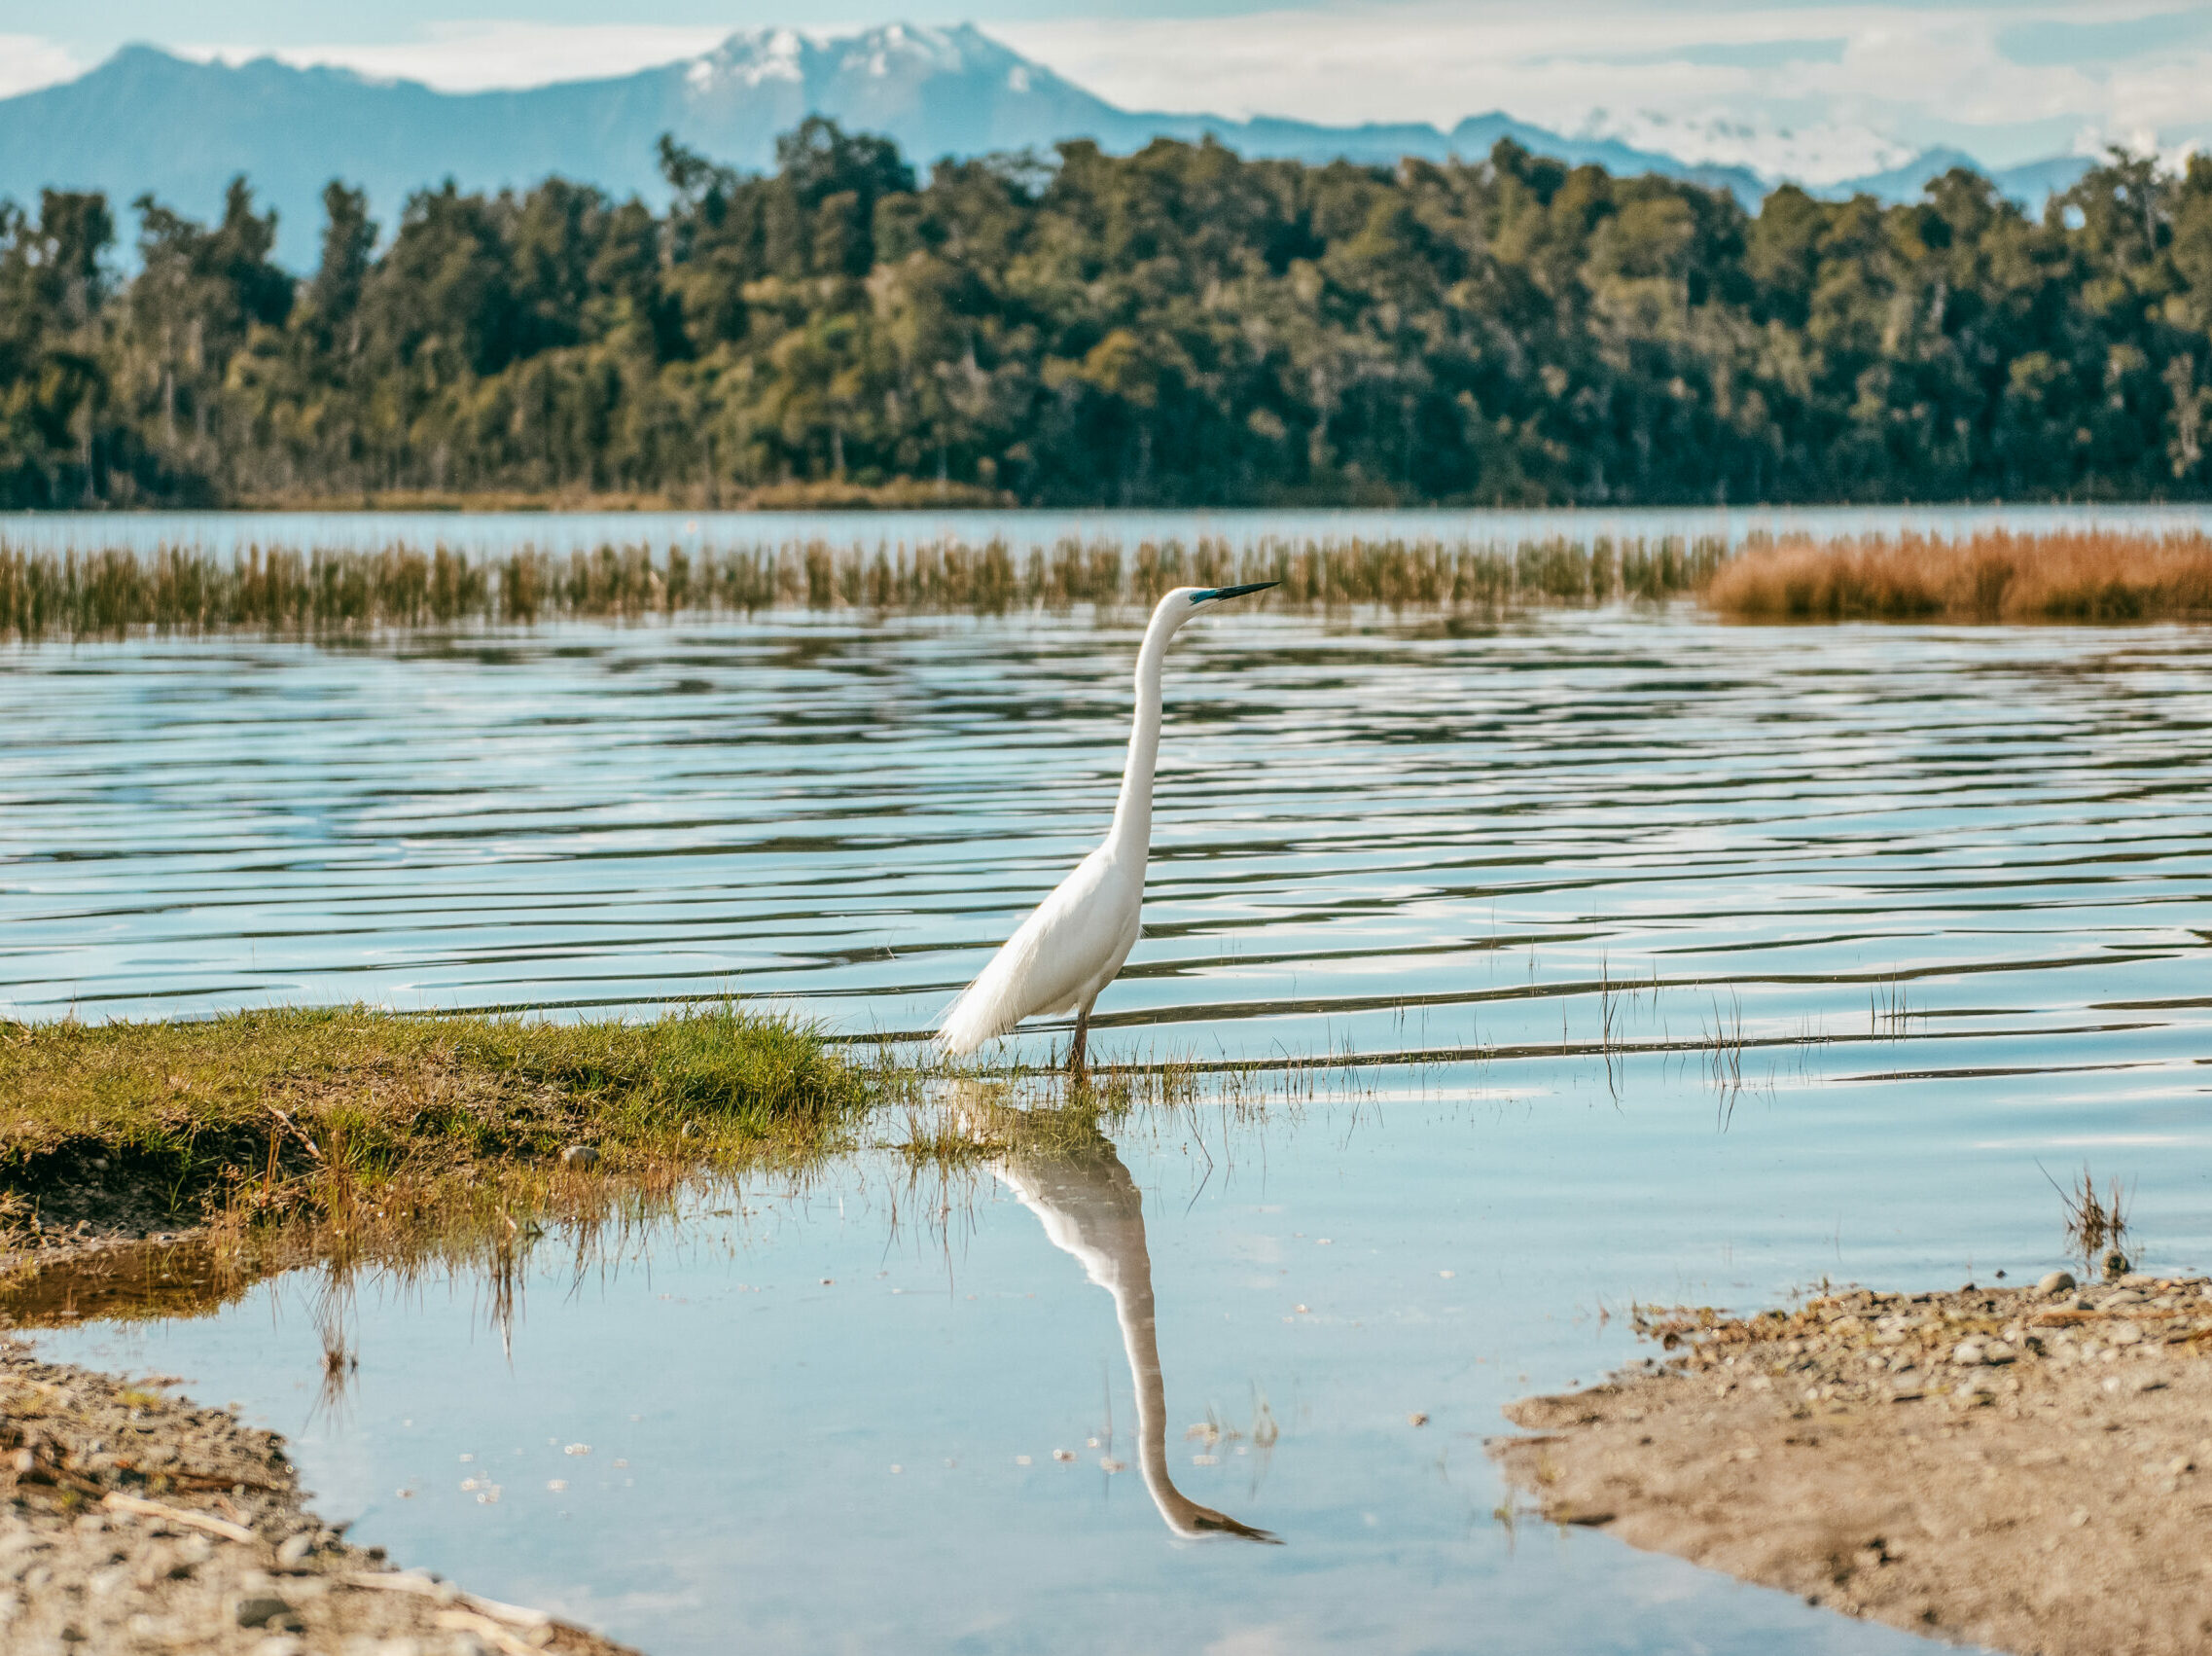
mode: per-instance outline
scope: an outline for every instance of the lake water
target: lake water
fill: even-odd
[[[1991,525],[2026,530],[2090,525],[2212,532],[2212,507],[2197,505],[1928,505],[1927,506],[1489,509],[1452,508],[1193,511],[979,510],[550,513],[540,512],[290,512],[0,513],[0,547],[59,552],[125,547],[142,553],[176,545],[230,556],[249,547],[369,550],[404,545],[499,557],[523,546],[558,555],[611,544],[719,552],[810,542],[868,546],[1003,539],[1016,550],[1105,537],[1132,547],[1142,542],[1220,537],[1241,547],[1267,540],[1430,540],[1510,546],[1528,540],[1722,538],[1732,546],[1753,531],[1801,531],[1822,536],[1916,531],[1954,534]]]
[[[1256,1112],[1142,1110],[1083,1154],[915,1186],[890,1152],[863,1151],[805,1182],[718,1191],[580,1270],[558,1234],[533,1254],[509,1350],[472,1275],[360,1285],[357,1385],[325,1408],[312,1274],[266,1282],[213,1316],[53,1334],[54,1355],[170,1372],[288,1432],[323,1512],[484,1593],[556,1607],[653,1651],[1642,1651],[1902,1650],[1918,1642],[1512,1512],[1481,1451],[1504,1402],[1629,1361],[1631,1302],[1768,1304],[1826,1277],[1911,1288],[2063,1264],[2057,1179],[2087,1162],[2129,1186],[2137,1259],[2157,1270],[2212,1264],[2212,635],[2198,630],[1732,629],[1679,611],[1545,614],[1484,631],[1279,618],[1258,609],[1192,626],[1176,643],[1146,936],[1102,1005],[1096,1057],[1359,1061],[1288,1078]],[[749,625],[594,628],[339,649],[237,639],[0,650],[0,1000],[21,1017],[179,1015],[287,999],[645,1011],[695,995],[756,995],[856,1033],[923,1029],[1011,924],[1101,831],[1120,766],[1134,628],[1063,619],[848,621],[773,617]],[[1195,1505],[1274,1534],[1280,1546],[1204,1531]]]

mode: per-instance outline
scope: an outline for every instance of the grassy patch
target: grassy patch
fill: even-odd
[[[237,1217],[339,1214],[369,1203],[388,1207],[402,1188],[419,1201],[441,1182],[470,1188],[517,1169],[545,1177],[639,1169],[676,1156],[694,1163],[738,1149],[817,1146],[877,1096],[883,1075],[860,1069],[803,1027],[723,1007],[639,1023],[556,1024],[482,1017],[434,1018],[351,1009],[253,1011],[200,1024],[0,1025],[0,1189],[18,1225],[91,1223],[109,1231],[219,1212]]]
[[[1735,619],[1782,621],[2123,622],[2212,619],[2212,537],[2198,531],[2164,535],[2090,528],[2035,534],[1987,529],[1955,539],[1909,535],[1897,539],[1755,539],[1714,573],[1702,595],[1709,607]]]

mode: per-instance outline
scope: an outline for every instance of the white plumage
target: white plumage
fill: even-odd
[[[1160,599],[1148,625],[1135,668],[1135,710],[1127,762],[1112,826],[1103,842],[1029,916],[948,1009],[941,1022],[939,1043],[951,1056],[966,1056],[1033,1016],[1077,1013],[1078,1023],[1070,1054],[1070,1069],[1083,1069],[1090,1007],[1124,963],[1137,938],[1148,855],[1153,783],[1160,733],[1162,663],[1169,639],[1202,604],[1271,587],[1272,582],[1222,589],[1174,588]]]

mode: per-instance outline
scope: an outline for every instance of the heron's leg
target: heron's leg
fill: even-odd
[[[1070,1076],[1079,1082],[1088,1082],[1087,1047],[1088,1027],[1092,1003],[1087,1001],[1080,1009],[1071,1045],[1068,1066]]]

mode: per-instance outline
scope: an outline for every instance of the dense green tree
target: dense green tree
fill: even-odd
[[[270,264],[274,226],[238,180],[211,227],[141,198],[134,274],[114,275],[112,216],[99,197],[48,193],[36,215],[0,203],[0,501],[23,505],[230,500],[400,489],[647,492],[716,503],[772,484],[946,481],[1050,503],[1562,502],[2201,496],[2212,481],[2212,161],[2173,173],[2119,154],[2033,217],[1970,171],[1952,171],[1903,206],[1777,189],[1755,214],[1696,185],[1571,166],[1503,144],[1475,163],[1309,166],[1163,141],[1126,158],[1071,142],[1052,154],[941,162],[922,183],[889,142],[813,118],[779,142],[774,171],[748,176],[663,139],[664,211],[554,177],[521,193],[418,192],[382,242],[360,191],[333,183],[319,267],[299,280]]]
[[[46,191],[35,222],[11,203],[0,202],[0,498],[26,505],[73,505],[97,501],[101,490],[100,437],[106,410],[102,322],[112,289],[104,258],[114,239],[114,224],[104,199],[97,195]]]

